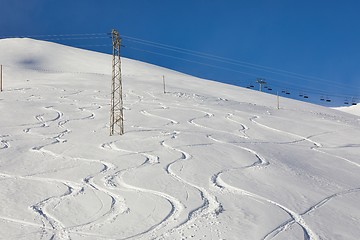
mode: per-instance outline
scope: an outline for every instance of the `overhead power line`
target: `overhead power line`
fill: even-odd
[[[80,33],[78,34],[56,34],[38,35],[16,35],[0,36],[0,38],[35,38],[60,37],[71,37],[88,36],[94,36],[109,35],[106,33]]]
[[[258,75],[245,72],[234,69],[224,67],[212,64],[205,63],[193,60],[191,60],[184,58],[171,55],[161,53],[147,50],[142,49],[133,47],[130,47],[126,45],[123,46],[134,50],[143,52],[157,55],[171,58],[179,60],[188,62],[193,63],[199,64],[205,66],[216,68],[229,71],[240,73],[248,75],[248,76],[257,77]]]
[[[294,78],[302,80],[315,80],[329,83],[337,85],[339,83],[332,81],[317,77],[306,75],[284,70],[266,66],[251,63],[247,62],[219,56],[212,54],[196,51],[169,45],[150,41],[132,37],[128,36],[123,36],[123,38],[137,43],[154,47],[171,51],[190,55],[216,61],[235,65],[252,69],[258,70],[275,74],[288,77]]]

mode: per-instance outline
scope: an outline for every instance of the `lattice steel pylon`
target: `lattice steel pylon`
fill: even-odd
[[[121,41],[120,35],[117,31],[113,29],[111,34],[112,34],[113,53],[112,68],[112,75],[111,98],[110,122],[110,136],[116,134],[120,135],[124,134],[124,126],[123,105],[122,90],[121,67],[120,51]]]

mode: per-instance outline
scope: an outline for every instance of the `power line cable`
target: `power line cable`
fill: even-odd
[[[133,47],[127,45],[123,47],[147,53],[163,56],[179,60],[198,64],[206,66],[220,69],[239,73],[249,76],[256,77],[260,76],[258,74],[254,74],[247,72],[241,71],[234,69],[212,64],[200,62],[200,61],[191,60],[175,56],[147,50],[142,49]],[[295,91],[299,91],[314,92],[314,89],[310,88],[302,87],[293,83],[289,82],[286,83],[287,87],[283,87],[284,83],[281,81],[271,78],[265,78],[268,80],[282,84],[280,88],[287,89],[298,89]],[[315,93],[326,95],[330,94],[324,91],[319,91]],[[272,83],[271,85],[277,85],[273,83]],[[343,89],[347,89],[349,88],[345,88]]]
[[[170,55],[156,52],[142,49],[131,47],[125,45],[124,47],[135,50],[148,53],[171,58],[179,60],[185,61],[202,65],[212,67],[229,71],[231,71],[248,75],[253,77],[257,77],[258,76],[250,73],[240,71],[233,69],[220,66],[206,63],[201,62],[187,59]]]
[[[77,34],[56,34],[38,35],[16,35],[0,36],[0,38],[32,38],[57,37],[68,37],[85,36],[94,36],[109,35],[106,33],[79,33]]]
[[[195,51],[187,49],[150,41],[132,37],[124,35],[122,37],[131,41],[146,45],[182,53],[195,56],[217,61],[254,69],[272,73],[280,75],[307,81],[311,79],[323,82],[325,82],[340,86],[344,86],[336,82],[317,77],[300,74],[289,71],[284,70],[256,64],[251,63],[243,61],[235,60],[230,58],[222,57],[211,54]]]

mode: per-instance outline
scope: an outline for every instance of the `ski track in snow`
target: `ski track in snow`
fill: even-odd
[[[43,108],[46,110],[52,110],[56,112],[56,117],[48,120],[45,120],[44,117],[45,113],[43,113],[39,114],[34,117],[38,122],[39,123],[31,124],[35,127],[30,127],[23,130],[25,133],[29,133],[32,129],[39,128],[44,128],[49,127],[49,123],[52,122],[54,122],[58,120],[63,117],[63,113],[57,110],[54,110],[52,106],[48,106]]]
[[[248,168],[253,167],[265,166],[270,163],[261,157],[253,150],[229,143],[216,139],[209,135],[208,138],[216,142],[226,144],[232,145],[252,153],[255,155],[258,160],[249,166],[227,169],[219,172],[213,175],[210,181],[214,185],[222,190],[226,189],[226,190],[236,194],[244,195],[264,202],[267,202],[281,209],[291,216],[291,219],[285,222],[267,234],[263,239],[264,240],[272,239],[276,236],[282,232],[287,230],[290,226],[296,223],[303,229],[304,233],[304,240],[315,240],[319,239],[315,232],[307,225],[302,216],[310,213],[314,211],[324,205],[329,201],[334,198],[344,195],[349,194],[360,191],[360,188],[356,188],[347,190],[337,193],[325,198],[316,204],[312,206],[306,211],[303,213],[299,214],[295,212],[281,204],[270,199],[264,197],[239,188],[232,186],[226,183],[221,179],[221,175],[227,172],[235,170]],[[260,117],[258,116],[254,116],[249,120],[260,126],[273,131],[282,133],[287,134],[294,137],[299,138],[304,141],[308,141],[316,146],[311,148],[312,149],[327,155],[338,158],[342,159],[354,165],[358,166],[358,164],[351,161],[345,158],[324,152],[319,150],[323,145],[310,139],[310,137],[305,137],[295,134],[270,127],[259,123],[254,120]]]
[[[77,225],[66,228],[71,232],[76,232],[80,229],[89,225],[93,225],[91,227],[97,226],[101,226],[107,223],[115,220],[117,216],[126,212],[128,208],[124,202],[124,199],[119,195],[100,185],[95,183],[94,179],[98,177],[102,179],[105,179],[108,173],[115,170],[116,166],[108,162],[100,160],[94,159],[88,159],[77,157],[72,157],[61,155],[59,155],[47,150],[41,150],[44,152],[56,158],[63,159],[71,159],[75,161],[80,161],[90,163],[95,163],[99,164],[103,166],[101,170],[82,179],[81,187],[81,192],[84,192],[86,186],[94,192],[95,196],[97,195],[96,192],[100,192],[108,196],[111,200],[111,204],[109,209],[102,215],[96,219]],[[98,197],[98,199],[104,207],[104,203]]]
[[[40,152],[41,154],[50,156],[54,158],[65,159],[71,159],[75,161],[81,161],[91,163],[97,163],[103,165],[103,168],[100,172],[90,175],[83,179],[83,183],[77,183],[66,180],[28,176],[18,176],[2,175],[6,177],[11,177],[17,179],[26,179],[40,181],[45,183],[52,182],[60,183],[66,186],[68,191],[59,196],[55,196],[49,197],[37,203],[30,207],[42,219],[43,223],[42,230],[50,230],[54,233],[51,239],[70,239],[70,233],[79,231],[89,225],[101,225],[106,224],[107,221],[113,221],[118,215],[127,211],[127,208],[124,203],[124,199],[108,190],[94,183],[93,179],[98,175],[104,175],[108,171],[115,168],[115,166],[104,161],[81,158],[75,158],[55,153],[45,149],[46,147],[54,144],[65,143],[66,141],[63,137],[67,134],[71,134],[71,130],[67,129],[52,137],[52,143],[35,146],[30,149],[31,151]],[[47,205],[52,204],[56,207],[61,204],[62,201],[71,197],[75,197],[80,194],[86,192],[86,186],[97,195],[96,192],[101,192],[107,195],[113,200],[109,210],[98,218],[76,226],[66,227],[64,225],[60,220],[50,214],[46,209]],[[89,120],[95,118],[95,114],[86,107],[77,108],[82,112],[87,110],[91,114],[85,117],[62,120],[64,113],[54,109],[53,106],[49,106],[44,109],[56,111],[57,117],[45,121],[44,114],[39,114],[34,117],[39,123],[31,127],[24,129],[24,132],[34,134],[30,130],[37,128],[48,128],[52,122],[57,122],[57,127],[64,128],[65,124],[71,121]],[[78,91],[72,95],[76,95],[83,91]],[[99,110],[101,106],[94,108]],[[41,135],[43,134],[35,133],[37,135]],[[100,198],[97,199],[102,202]]]
[[[68,190],[61,195],[57,196],[53,196],[46,198],[39,202],[29,207],[31,209],[42,219],[43,224],[41,227],[43,231],[47,230],[53,232],[53,237],[57,236],[61,239],[70,239],[68,233],[62,223],[52,215],[46,211],[46,205],[50,204],[55,202],[55,205],[60,203],[62,199],[71,196],[75,196],[81,193],[82,187],[77,183],[66,180],[48,178],[31,176],[30,175],[26,176],[13,175],[5,173],[0,173],[2,177],[14,179],[16,180],[21,179],[25,180],[38,181],[47,184],[51,182],[63,184]],[[12,219],[13,222],[24,223],[21,220]],[[24,224],[31,225],[35,224],[28,224],[25,221]]]
[[[138,237],[148,235],[152,236],[152,238],[156,238],[156,233],[160,230],[165,228],[169,224],[175,224],[175,226],[158,237],[161,238],[174,232],[178,232],[182,229],[201,218],[207,219],[216,217],[222,211],[222,207],[214,195],[210,194],[206,189],[196,185],[182,178],[172,171],[171,166],[181,160],[183,161],[187,161],[193,158],[191,155],[179,149],[170,146],[165,143],[163,139],[160,143],[163,147],[171,150],[180,153],[181,157],[166,165],[164,169],[166,173],[170,175],[172,178],[186,186],[188,186],[197,190],[203,202],[203,204],[190,211],[186,220],[177,224],[174,220],[178,217],[185,207],[180,201],[171,197],[164,193],[159,192],[155,192],[152,190],[148,190],[128,185],[123,181],[122,177],[125,172],[135,169],[144,165],[124,170],[118,176],[123,186],[134,190],[149,192],[163,197],[172,203],[173,209],[169,215],[161,222],[157,225],[137,236]],[[171,124],[179,124],[178,121],[168,118],[162,117],[143,110],[139,112],[146,116],[170,121]],[[186,110],[204,113],[209,117],[213,115],[204,111],[196,109],[181,108],[172,106],[167,108],[163,106],[162,109],[176,108]],[[125,151],[109,143],[102,146],[107,145],[108,148],[116,150]],[[172,138],[175,139],[180,132],[174,131]],[[170,219],[170,214],[177,214],[177,216]],[[142,96],[136,95],[142,101],[144,101]],[[188,121],[190,123],[196,119],[196,117]],[[142,153],[132,152],[130,153],[145,155]],[[158,104],[163,105],[160,101]]]
[[[159,163],[159,156],[154,156],[148,153],[144,153],[127,150],[118,148],[115,144],[115,142],[111,142],[102,144],[102,148],[116,151],[125,152],[131,154],[137,154],[141,155],[146,159],[143,163],[137,166],[132,167],[120,170],[114,173],[113,175],[107,176],[108,185],[109,184],[115,187],[118,185],[130,191],[139,192],[155,195],[165,199],[171,205],[171,209],[169,213],[157,224],[142,232],[132,236],[128,237],[128,239],[135,238],[146,238],[151,236],[153,238],[155,233],[161,229],[164,228],[171,223],[175,222],[185,207],[183,203],[178,199],[166,193],[158,191],[143,188],[131,185],[126,183],[123,177],[127,172],[133,171],[142,167]],[[116,184],[113,180],[117,179]]]
[[[285,223],[287,224],[295,222],[300,225],[304,232],[304,240],[315,240],[319,239],[318,237],[305,222],[303,218],[298,214],[284,206],[272,200],[253,193],[230,185],[226,183],[221,179],[221,175],[228,172],[235,170],[256,167],[264,167],[270,164],[266,159],[262,157],[255,151],[251,149],[237,145],[218,140],[214,138],[210,135],[208,135],[208,138],[214,141],[219,143],[231,145],[251,153],[255,156],[257,160],[252,164],[248,166],[244,166],[236,168],[232,168],[221,171],[213,175],[210,180],[213,185],[221,189],[221,190],[225,189],[233,193],[238,194],[245,195],[258,200],[272,204],[284,211],[291,216],[292,220]],[[257,124],[259,124],[253,120],[260,117],[256,116],[249,119]],[[261,125],[264,127],[280,132],[279,130],[268,127],[269,126]],[[317,145],[317,143],[314,143],[311,139],[310,141]],[[280,226],[281,229],[287,229]],[[246,126],[244,129],[248,129]]]
[[[319,143],[314,141],[307,137],[305,137],[295,134],[285,131],[281,130],[271,127],[268,126],[260,123],[254,120],[261,118],[258,116],[253,116],[255,117],[251,117],[250,120],[251,121],[257,125],[261,126],[262,127],[270,130],[273,131],[285,134],[298,138],[300,138],[301,141],[307,141],[313,144],[318,147],[322,147],[322,144]]]
[[[216,175],[216,176],[213,180],[214,184],[221,189],[225,189],[235,194],[238,194],[247,196],[260,201],[269,203],[281,209],[287,213],[292,218],[291,221],[285,223],[288,224],[291,222],[296,222],[303,229],[304,233],[304,239],[307,240],[319,240],[319,238],[312,229],[308,226],[304,220],[301,215],[291,210],[285,206],[281,204],[270,199],[264,197],[245,190],[232,186],[226,183],[221,179],[221,174],[223,173],[220,173]],[[282,228],[283,226],[284,225],[279,226]],[[266,239],[268,238],[263,238]]]
[[[299,215],[302,216],[306,215],[316,210],[324,205],[331,200],[337,197],[340,197],[349,194],[360,192],[360,188],[352,188],[354,189],[350,189],[333,194],[327,197],[320,201],[316,204],[312,206],[307,210]],[[272,239],[282,232],[289,228],[289,227],[297,222],[293,219],[292,219],[285,222],[267,234],[263,239],[264,240]]]
[[[0,138],[0,150],[7,149],[11,147],[10,142],[12,140],[7,140],[7,138],[11,137],[8,135],[1,135]]]
[[[154,114],[152,114],[144,110],[139,111],[144,115],[147,116],[151,116],[156,118],[163,119],[169,121],[170,121],[171,124],[178,124],[180,123],[172,119],[158,116]]]
[[[240,125],[243,128],[237,131],[239,131],[243,133],[244,134],[244,138],[249,139],[249,137],[246,133],[246,131],[250,128],[244,124],[233,119],[232,118],[234,115],[232,113],[228,113],[226,117],[225,118],[230,121]]]
[[[244,134],[239,134],[231,132],[218,129],[216,129],[201,125],[202,124],[196,123],[196,121],[195,120],[200,118],[193,118],[188,121],[189,123],[201,128],[210,130],[211,131],[223,133],[236,136],[237,137],[243,138],[247,139],[248,137],[245,133],[245,132],[248,128],[244,125],[240,123],[240,124],[242,127],[242,129],[239,129],[238,132],[242,132]],[[194,111],[196,111],[201,112],[205,114],[202,118],[208,119],[215,116],[213,113],[206,112],[198,109],[194,109]],[[230,121],[238,123],[239,122],[234,121],[229,117],[232,115],[226,115],[228,116],[224,117]]]
[[[204,188],[194,184],[182,178],[174,172],[170,167],[175,164],[179,161],[187,161],[192,160],[193,156],[186,152],[177,148],[171,146],[162,141],[161,145],[166,148],[180,153],[181,157],[173,161],[165,166],[165,171],[178,181],[193,188],[197,189],[203,201],[203,204],[189,212],[188,217],[185,221],[181,223],[170,231],[160,236],[163,237],[170,233],[175,231],[179,231],[180,228],[184,228],[189,225],[199,220],[199,218],[205,218],[208,222],[209,218],[213,218],[222,212],[222,205],[217,200],[217,198]],[[172,138],[176,138],[176,136],[180,132],[175,132]]]
[[[296,134],[281,130],[259,123],[256,121],[254,120],[260,118],[259,116],[255,116],[249,119],[251,120],[251,121],[258,125],[262,127],[273,131],[278,132],[289,135],[294,137],[299,138],[303,141],[307,141],[313,144],[315,146],[311,148],[311,149],[320,153],[336,158],[343,160],[357,167],[360,167],[360,164],[359,164],[348,159],[343,157],[328,153],[320,150],[323,146],[322,144],[317,142],[310,139],[310,137],[314,137],[315,136],[306,137]]]

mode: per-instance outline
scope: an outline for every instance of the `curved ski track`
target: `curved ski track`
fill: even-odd
[[[43,221],[42,231],[49,230],[53,232],[52,239],[56,238],[61,240],[70,239],[70,233],[78,233],[85,227],[89,225],[104,224],[108,221],[114,220],[118,215],[127,211],[127,208],[122,197],[113,193],[109,190],[94,183],[93,179],[97,176],[105,175],[109,171],[116,167],[112,164],[101,160],[97,160],[81,158],[76,158],[55,153],[45,149],[47,146],[67,142],[63,138],[66,134],[70,134],[72,130],[67,129],[50,138],[54,141],[50,143],[32,147],[30,150],[37,151],[54,158],[65,159],[70,159],[76,161],[80,161],[99,164],[103,166],[100,171],[84,178],[82,183],[78,183],[66,180],[29,176],[7,176],[19,179],[23,178],[40,181],[45,183],[52,182],[60,183],[66,186],[68,190],[60,196],[49,197],[37,203],[30,207]],[[58,219],[50,214],[46,209],[47,205],[52,204],[56,207],[64,200],[78,195],[86,191],[86,188],[94,192],[94,195],[97,196],[96,191],[101,192],[109,197],[112,201],[110,208],[102,215],[98,218],[75,226],[65,227],[63,223]],[[35,118],[39,123],[31,127],[24,129],[24,133],[31,133],[31,130],[35,128],[48,128],[53,122],[57,122],[57,127],[64,128],[65,124],[71,121],[94,119],[95,115],[92,111],[91,113],[86,107],[77,108],[81,111],[89,111],[91,115],[84,117],[62,120],[64,113],[55,109],[51,106],[47,107],[44,109],[56,111],[57,115],[56,117],[49,120],[44,120],[44,114],[35,115]],[[102,200],[98,197],[98,201],[102,202]],[[81,91],[74,93],[78,95]],[[102,107],[100,106],[95,109],[99,109]],[[36,133],[36,135],[41,135],[43,134]]]
[[[315,136],[306,137],[296,134],[285,131],[270,127],[266,125],[257,122],[254,120],[260,118],[259,116],[255,116],[249,119],[251,120],[251,121],[258,125],[262,127],[273,131],[278,132],[292,136],[301,139],[301,141],[307,141],[313,144],[315,146],[311,148],[313,150],[329,156],[337,158],[345,161],[355,166],[360,167],[360,164],[359,164],[348,159],[343,157],[328,153],[325,152],[320,150],[318,150],[324,146],[322,144],[317,142],[310,139],[310,137],[314,137]],[[325,134],[327,133],[323,133],[321,134]]]
[[[300,214],[295,212],[283,205],[270,199],[264,197],[245,190],[230,185],[225,182],[221,179],[221,175],[229,171],[241,169],[258,166],[265,166],[270,163],[261,157],[253,150],[229,143],[218,140],[209,135],[208,138],[214,141],[225,144],[229,144],[242,149],[250,152],[254,154],[258,160],[253,164],[249,166],[229,169],[224,170],[214,174],[210,181],[214,185],[224,191],[224,189],[233,193],[247,196],[273,205],[281,209],[287,213],[291,218],[291,219],[285,222],[267,234],[263,239],[264,240],[272,239],[280,233],[287,230],[291,225],[296,223],[303,229],[304,233],[304,240],[318,240],[319,236],[307,225],[302,216],[310,213],[314,211],[324,205],[329,201],[334,198],[344,195],[349,194],[360,191],[360,188],[349,189],[332,195],[325,198],[316,204],[312,206],[306,211]],[[323,145],[312,140],[308,137],[304,137],[302,136],[277,129],[259,123],[254,120],[260,117],[259,116],[255,116],[249,119],[256,124],[262,127],[273,131],[282,133],[287,134],[294,137],[299,138],[303,141],[307,141],[315,145],[312,149],[330,156],[342,159],[354,165],[359,166],[358,164],[351,161],[345,158],[324,152],[319,150]]]
[[[217,142],[225,144],[229,144],[242,149],[251,153],[254,154],[257,159],[258,160],[251,165],[243,167],[227,169],[219,172],[213,175],[211,179],[211,183],[222,190],[226,189],[226,190],[231,192],[235,194],[245,195],[258,200],[269,203],[279,208],[284,211],[291,216],[292,220],[285,223],[287,224],[291,222],[295,222],[300,225],[304,232],[304,240],[315,240],[319,239],[318,237],[305,222],[303,218],[298,214],[283,205],[272,200],[253,193],[236,187],[230,185],[226,183],[221,179],[221,175],[227,172],[235,170],[248,168],[255,167],[263,167],[269,165],[269,162],[258,154],[258,153],[253,150],[221,141],[213,138],[210,135],[209,138]]]
[[[174,225],[171,229],[166,230],[158,237],[161,238],[167,235],[180,230],[200,218],[208,219],[217,216],[222,210],[221,204],[217,201],[216,197],[209,192],[204,188],[196,185],[184,179],[171,170],[171,166],[179,161],[187,161],[192,159],[194,157],[184,151],[166,144],[165,140],[160,141],[160,145],[165,148],[180,154],[180,158],[176,159],[168,164],[164,168],[165,172],[175,180],[186,186],[196,189],[199,193],[199,195],[203,202],[200,206],[190,211],[186,220],[182,222],[176,222],[175,220],[186,207],[184,205],[181,201],[167,194],[137,187],[126,184],[122,178],[125,172],[130,171],[143,166],[148,160],[141,165],[133,168],[123,170],[117,173],[122,186],[131,189],[139,191],[146,192],[161,196],[168,200],[174,208],[165,219],[157,225],[146,231],[136,236],[138,237],[151,236],[156,239],[156,235],[169,224]],[[170,124],[180,124],[178,121],[168,118],[156,115],[144,110],[140,110],[140,113],[146,116],[166,120],[170,122]],[[177,106],[165,107],[163,106],[162,109],[176,108],[204,113],[211,117],[211,114],[201,110],[195,109],[182,108]],[[126,151],[128,150],[118,149],[110,143],[103,145],[114,150]],[[175,131],[170,134],[172,139],[175,139],[181,132],[179,131]],[[140,154],[147,158],[149,157],[143,153],[127,151],[133,154]],[[193,118],[187,122],[193,121],[197,118]],[[159,132],[163,132],[163,130],[158,130]],[[138,97],[143,100],[143,97]],[[158,104],[162,105],[160,101]],[[171,217],[171,215],[177,215]]]
[[[127,237],[126,239],[139,238],[143,238],[148,239],[149,237],[154,238],[156,232],[165,227],[171,223],[175,222],[185,207],[183,203],[178,199],[166,193],[158,191],[143,188],[131,185],[126,183],[123,177],[125,173],[135,170],[139,168],[144,167],[149,164],[151,165],[159,163],[159,156],[154,156],[148,153],[138,152],[118,148],[115,144],[115,142],[108,143],[104,143],[101,147],[105,149],[109,149],[115,151],[126,152],[130,154],[137,154],[142,155],[146,160],[140,165],[124,169],[117,171],[113,174],[106,177],[108,184],[115,187],[119,185],[125,189],[130,191],[146,193],[155,195],[165,199],[171,206],[170,212],[157,224],[144,231],[139,233],[132,236]],[[117,180],[116,183],[114,182],[116,177]]]
[[[177,148],[171,146],[162,141],[161,144],[164,147],[169,149],[180,153],[181,157],[173,161],[165,166],[165,171],[178,181],[195,189],[198,191],[203,201],[203,204],[189,212],[188,217],[185,221],[181,223],[170,231],[171,232],[177,231],[181,228],[183,228],[201,218],[208,220],[215,217],[222,212],[222,205],[218,202],[217,198],[204,188],[194,184],[182,178],[174,172],[170,167],[175,164],[179,161],[187,161],[192,160],[193,156],[186,152]],[[180,133],[175,131],[173,138],[176,138],[176,135]],[[163,233],[162,237],[167,235],[169,233]]]

